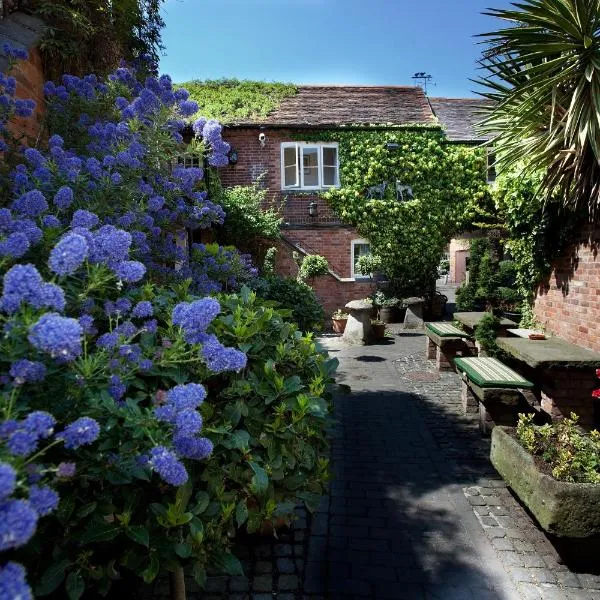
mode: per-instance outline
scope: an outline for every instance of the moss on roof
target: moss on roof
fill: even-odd
[[[218,80],[195,80],[178,84],[190,92],[191,98],[199,104],[200,109],[199,114],[205,117],[217,119],[224,124],[261,120],[278,108],[282,100],[297,93],[298,89],[294,84],[231,79],[222,79]]]

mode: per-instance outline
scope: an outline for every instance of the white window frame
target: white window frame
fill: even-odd
[[[351,242],[351,254],[350,258],[351,266],[351,275],[352,279],[368,279],[371,277],[355,272],[355,265],[354,260],[355,250],[355,246],[360,245],[369,245],[369,250],[371,246],[370,240],[364,239],[353,239]]]
[[[280,161],[281,175],[281,190],[310,190],[327,189],[336,187],[340,187],[339,170],[339,144],[336,142],[282,142],[280,151],[281,155]],[[318,185],[310,186],[304,184],[304,172],[303,163],[304,149],[312,149],[317,148],[318,152]],[[328,185],[324,184],[323,169],[323,163],[324,149],[333,147],[336,151],[336,165],[326,165],[329,167],[335,166],[336,170],[336,179],[334,185]],[[286,148],[295,148],[296,152],[296,185],[285,186],[285,161],[284,157]]]

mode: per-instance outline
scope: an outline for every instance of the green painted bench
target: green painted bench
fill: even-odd
[[[463,379],[462,394],[463,410],[465,414],[478,412],[480,429],[483,434],[489,434],[494,425],[515,426],[520,412],[531,412],[532,406],[537,403],[533,395],[534,384],[495,358],[489,357],[456,357],[454,362]]]
[[[454,370],[454,358],[458,356],[468,356],[474,353],[474,346],[470,335],[448,322],[432,322],[426,324],[425,328],[426,340],[426,359],[436,359],[437,369],[441,371]]]

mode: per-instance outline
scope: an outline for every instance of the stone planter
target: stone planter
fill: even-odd
[[[336,333],[343,334],[346,327],[347,321],[347,319],[340,319],[332,318],[332,327],[334,332]]]
[[[561,482],[540,471],[533,458],[511,435],[514,429],[505,427],[495,427],[492,433],[491,462],[509,486],[532,513],[542,528],[549,533],[559,537],[572,538],[584,538],[600,534],[600,485],[592,484]]]

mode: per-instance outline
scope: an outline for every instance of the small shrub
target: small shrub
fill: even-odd
[[[268,276],[275,274],[275,264],[277,252],[277,248],[271,247],[266,251],[263,263],[263,275]]]
[[[490,313],[486,313],[482,318],[475,328],[475,338],[481,345],[481,346],[486,353],[491,356],[496,356],[501,352],[496,342],[500,321],[497,317]]]
[[[261,239],[275,240],[281,238],[280,227],[282,220],[278,211],[272,208],[264,209],[267,193],[267,189],[261,187],[260,180],[249,186],[238,186],[220,189],[216,197],[216,202],[221,205],[226,214],[225,220],[219,233],[219,241],[226,245],[234,245],[251,251]]]
[[[337,309],[332,315],[332,319],[347,319],[349,315],[340,309]]]
[[[291,317],[302,331],[321,330],[324,317],[324,311],[311,287],[305,283],[291,278],[286,278],[275,275],[263,279],[257,289],[257,294],[265,299],[277,302],[281,307],[290,311]]]
[[[516,433],[517,439],[525,449],[548,464],[553,477],[562,481],[582,483],[600,483],[600,432],[594,430],[588,433],[582,430],[577,426],[578,416],[572,413],[570,418],[566,418],[555,423],[538,426],[533,424],[533,414],[520,414]]]
[[[381,260],[378,256],[369,254],[370,255],[364,255],[359,257],[356,264],[355,269],[358,273],[364,276],[370,276],[374,273],[380,270],[382,266]]]
[[[308,279],[313,279],[319,276],[325,275],[328,273],[329,269],[328,261],[322,256],[318,255],[306,255],[302,261],[299,269],[298,276],[298,281],[304,281]]]

